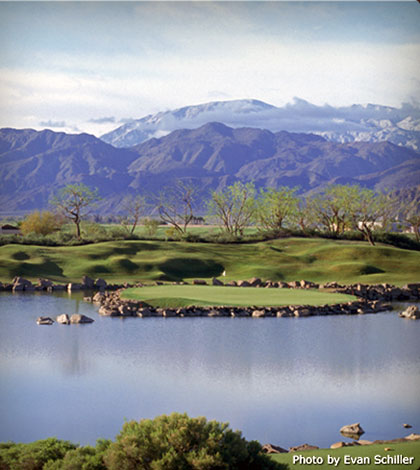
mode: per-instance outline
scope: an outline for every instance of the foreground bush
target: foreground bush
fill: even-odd
[[[104,458],[108,470],[133,470],[137,469],[158,470],[257,470],[285,468],[273,463],[270,458],[263,454],[259,443],[255,441],[249,442],[242,438],[240,432],[229,429],[227,423],[221,423],[214,421],[207,421],[204,417],[190,418],[185,414],[174,413],[168,416],[163,415],[151,420],[133,421],[125,423],[115,442],[111,444]]]
[[[27,444],[4,443],[0,445],[0,470],[275,470],[288,469],[287,465],[275,463],[271,458],[262,453],[261,445],[255,441],[246,441],[239,431],[232,431],[227,424],[214,421],[207,421],[204,417],[190,418],[185,414],[174,413],[168,416],[163,415],[153,419],[144,419],[139,422],[133,421],[125,423],[115,442],[104,440],[98,440],[96,447],[87,446],[79,447],[69,442],[51,438]]]

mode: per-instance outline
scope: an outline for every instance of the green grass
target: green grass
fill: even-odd
[[[79,281],[84,274],[94,277],[102,277],[111,282],[123,281],[162,280],[174,281],[216,277],[226,270],[226,280],[246,279],[256,276],[266,279],[290,281],[304,279],[317,282],[336,281],[347,283],[357,282],[372,283],[386,282],[399,285],[420,280],[420,252],[400,249],[385,245],[370,246],[366,243],[321,239],[289,238],[264,242],[243,244],[228,244],[146,241],[116,241],[69,247],[52,247],[8,244],[0,247],[0,280],[8,281],[18,274],[33,280],[43,276],[56,281]]]
[[[420,442],[409,442],[405,443],[385,444],[377,444],[365,446],[359,446],[342,448],[333,450],[331,449],[322,449],[311,451],[273,455],[272,459],[279,463],[288,464],[291,469],[308,469],[317,468],[319,469],[332,468],[351,470],[361,469],[365,470],[369,470],[385,468],[398,470],[402,469],[413,470],[417,470],[420,465]],[[399,455],[398,454],[414,458],[412,465],[375,464],[375,454],[382,457]],[[293,455],[301,455],[305,457],[322,457],[324,460],[324,464],[300,464],[296,461],[293,465]],[[354,458],[359,457],[370,457],[370,464],[354,463],[345,464],[344,459],[344,455],[349,455]],[[327,463],[328,454],[332,457],[341,457],[340,463],[336,466]],[[393,451],[385,451],[384,448],[391,448]]]
[[[197,286],[183,285],[165,285],[161,286],[150,286],[139,288],[132,288],[124,291],[123,298],[141,300],[153,306],[166,308],[192,305],[199,306],[211,305],[242,306],[276,306],[297,304],[318,305],[347,302],[356,299],[351,296],[311,290],[270,289],[246,287]]]

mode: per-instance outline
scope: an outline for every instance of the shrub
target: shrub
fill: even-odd
[[[142,224],[147,235],[151,236],[155,236],[157,232],[159,225],[159,221],[155,219],[151,218],[146,218],[142,220]]]
[[[3,444],[0,448],[0,460],[2,469],[9,470],[42,470],[45,464],[50,461],[61,460],[67,452],[76,448],[75,444],[68,441],[59,440],[55,438],[50,438],[41,440],[28,444],[21,444],[9,443]]]
[[[204,417],[190,418],[185,414],[174,413],[168,416],[164,414],[152,420],[148,419],[126,422],[123,427],[115,442],[110,445],[104,457],[107,469],[112,470],[135,470],[139,469],[168,470],[252,470],[278,469],[285,468],[275,463],[268,457],[262,453],[260,444],[255,441],[249,442],[242,438],[240,432],[230,430],[227,423],[219,423],[215,421],[207,421]]]
[[[63,219],[54,213],[49,211],[35,211],[26,217],[24,221],[21,224],[20,228],[22,233],[26,235],[30,233],[34,233],[42,235],[47,235],[52,233],[60,229],[63,224]]]

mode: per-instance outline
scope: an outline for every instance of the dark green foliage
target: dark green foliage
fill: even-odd
[[[68,441],[64,441],[53,438],[43,439],[32,443],[26,444],[5,443],[0,445],[0,468],[7,470],[42,470],[47,462],[52,461],[60,460],[65,456],[67,452],[77,448],[75,445]]]
[[[126,422],[121,432],[110,446],[104,458],[108,470],[250,470],[279,469],[284,468],[273,463],[270,458],[262,453],[260,444],[254,441],[249,443],[242,437],[240,432],[235,432],[229,429],[227,424],[214,421],[207,421],[204,417],[196,418],[190,418],[185,414],[174,413],[168,416],[164,414],[152,420],[148,419]]]
[[[271,458],[262,453],[261,445],[255,441],[246,441],[239,431],[232,431],[227,424],[214,421],[207,421],[204,417],[190,418],[185,414],[174,413],[168,416],[164,414],[152,420],[146,419],[139,422],[133,421],[125,423],[115,442],[102,439],[98,440],[96,447],[87,446],[79,447],[72,443],[51,438],[27,444],[0,443],[0,470],[277,470],[288,469],[287,465],[275,463]]]

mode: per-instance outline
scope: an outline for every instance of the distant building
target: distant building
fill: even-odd
[[[6,224],[0,227],[0,234],[6,235],[7,234],[19,234],[21,233],[19,228],[11,225],[10,224]]]

